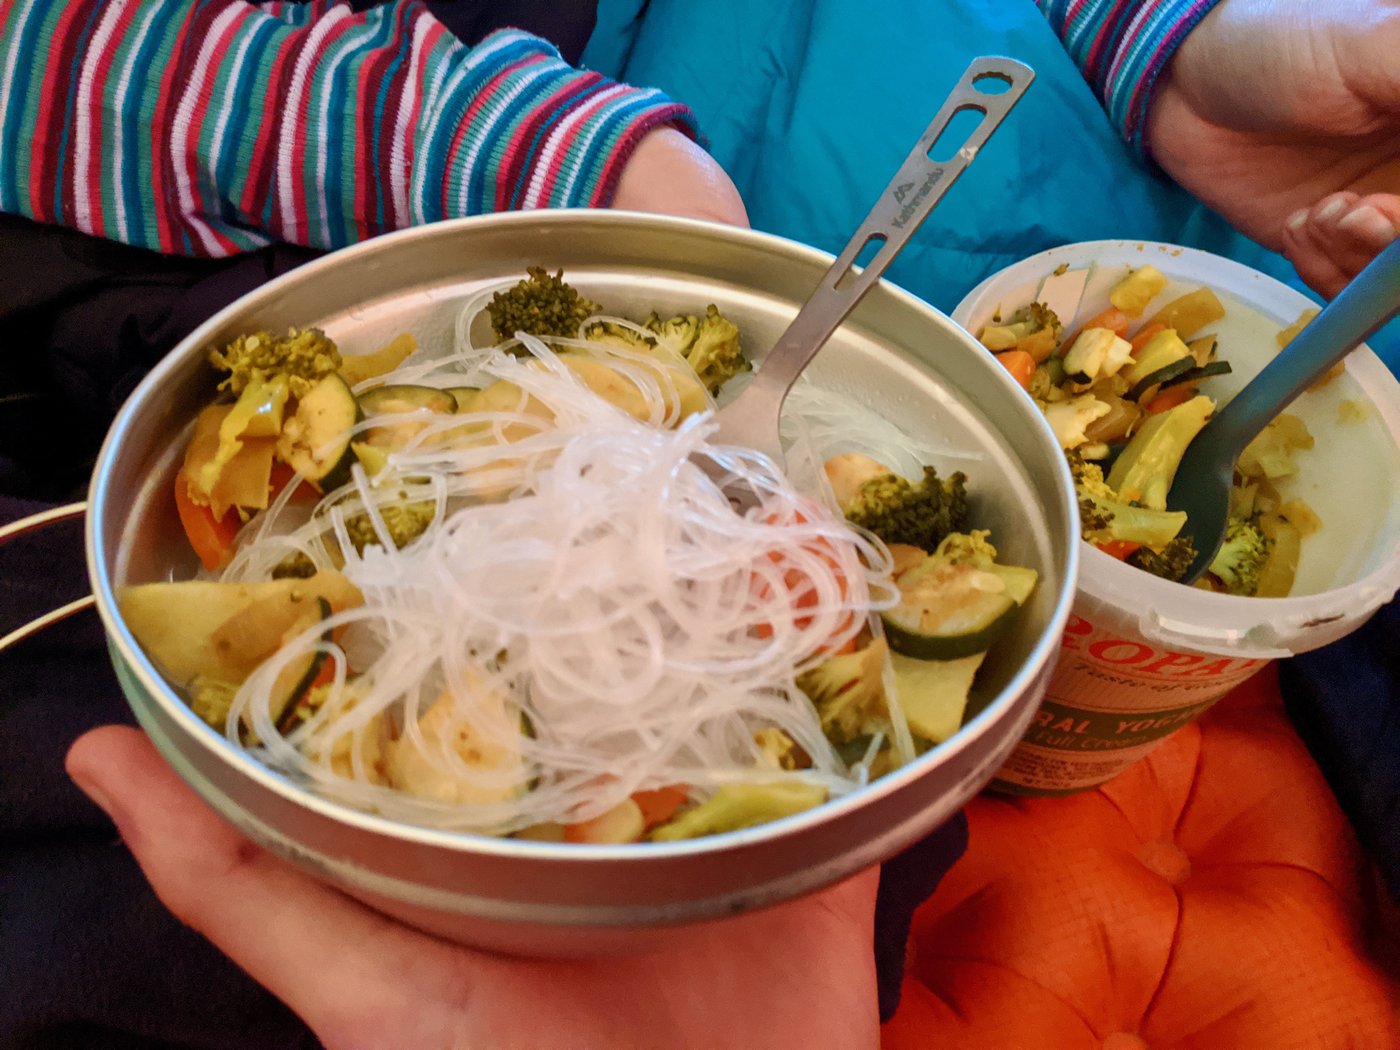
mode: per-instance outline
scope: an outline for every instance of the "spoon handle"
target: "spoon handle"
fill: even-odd
[[[824,276],[815,291],[765,357],[752,383],[725,412],[726,435],[740,438],[734,431],[753,420],[753,446],[764,447],[776,439],[764,431],[774,429],[779,408],[793,382],[874,283],[879,279],[942,196],[976,156],[977,152],[1028,88],[1035,75],[1030,67],[1006,57],[986,56],[972,62],[850,241]],[[983,113],[981,121],[947,161],[935,162],[929,154],[954,117],[965,110]],[[879,248],[863,269],[856,266],[857,257],[872,243]],[[997,93],[987,90],[995,80]],[[940,143],[939,154],[949,151]]]
[[[1221,443],[1238,454],[1278,412],[1320,378],[1326,371],[1400,311],[1400,237],[1368,264],[1252,381],[1222,409],[1209,425]]]

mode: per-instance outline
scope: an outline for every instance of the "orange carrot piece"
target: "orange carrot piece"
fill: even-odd
[[[1112,540],[1097,544],[1099,550],[1118,560],[1125,560],[1133,553],[1142,546],[1140,543],[1122,540]]]
[[[1150,415],[1157,414],[1174,408],[1190,400],[1196,393],[1195,387],[1189,383],[1182,383],[1163,390],[1145,406],[1146,413]]]
[[[689,794],[686,788],[674,785],[656,789],[635,792],[630,798],[640,809],[646,828],[650,828],[670,820],[677,810],[688,800]]]
[[[1137,332],[1130,340],[1133,355],[1137,355],[1155,335],[1166,330],[1166,326],[1158,321],[1146,325]]]
[[[996,359],[1008,370],[1019,385],[1024,389],[1029,389],[1031,381],[1037,366],[1035,358],[1029,352],[1018,350],[1010,350],[996,354]]]

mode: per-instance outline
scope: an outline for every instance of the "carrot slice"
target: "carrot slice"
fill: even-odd
[[[996,359],[1008,370],[1019,385],[1024,389],[1029,389],[1031,381],[1037,366],[1035,358],[1029,352],[1018,350],[1010,350],[995,354]]]
[[[1133,355],[1137,355],[1155,335],[1166,330],[1166,326],[1158,321],[1146,325],[1137,332],[1130,340]]]
[[[688,800],[689,794],[686,788],[674,785],[656,789],[635,792],[630,798],[640,809],[645,825],[648,829],[669,820],[682,805]]]
[[[178,515],[189,542],[205,568],[212,571],[222,568],[232,559],[235,539],[242,525],[237,511],[231,508],[220,518],[216,518],[209,506],[196,503],[190,495],[186,476],[182,472],[177,474],[175,484],[175,502]]]
[[[1157,414],[1174,408],[1192,399],[1196,393],[1195,387],[1189,383],[1182,383],[1163,390],[1145,406],[1145,411],[1150,415]]]
[[[1133,553],[1143,545],[1139,543],[1121,540],[1112,540],[1097,544],[1098,549],[1118,560],[1125,560]]]

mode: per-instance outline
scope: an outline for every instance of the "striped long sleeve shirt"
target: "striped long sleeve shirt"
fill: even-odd
[[[1156,82],[1184,38],[1220,0],[1036,0],[1037,5],[1105,106],[1108,115],[1140,157],[1146,155],[1149,144],[1144,141],[1146,118]]]
[[[666,122],[692,130],[689,112],[656,91],[628,87],[566,65],[551,44],[518,31],[500,30],[472,48],[453,37],[420,0],[387,4],[356,14],[346,3],[251,3],[229,0],[3,0],[0,4],[0,210],[168,253],[222,257],[279,240],[321,248],[339,247],[382,232],[447,217],[512,209],[606,204],[632,147],[647,131]]]
[[[278,240],[320,248],[340,247],[386,231],[448,217],[522,208],[607,205],[632,148],[650,129],[669,122],[695,133],[690,112],[656,91],[622,85],[566,65],[549,43],[506,29],[469,48],[451,35],[420,0],[397,0],[357,14],[345,2],[251,3],[240,0],[0,0],[0,210],[171,254],[224,257]],[[1217,0],[1035,0],[1127,138],[1139,151],[1153,84],[1179,43]]]

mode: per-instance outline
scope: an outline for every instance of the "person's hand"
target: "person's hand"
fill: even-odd
[[[1285,252],[1307,283],[1330,298],[1400,231],[1400,0],[1224,0],[1188,35],[1159,82],[1146,128],[1148,147],[1166,172],[1248,235],[1268,247]]]
[[[680,131],[670,127],[662,127],[649,132],[638,144],[622,170],[612,204],[617,209],[664,213],[677,216],[698,218],[746,227],[749,221],[740,195],[728,175],[706,151]]]
[[[295,1011],[330,1050],[437,1050],[441,1048],[661,1050],[798,1047],[808,1050],[857,1050],[879,1046],[872,933],[877,871],[873,869],[829,890],[757,913],[671,932],[659,948],[638,955],[592,961],[542,961],[498,956],[444,942],[386,918],[264,852],[228,826],[180,781],[139,730],[106,726],[81,737],[68,753],[68,771],[78,785],[112,817],[158,895],[176,916],[204,935]]]

